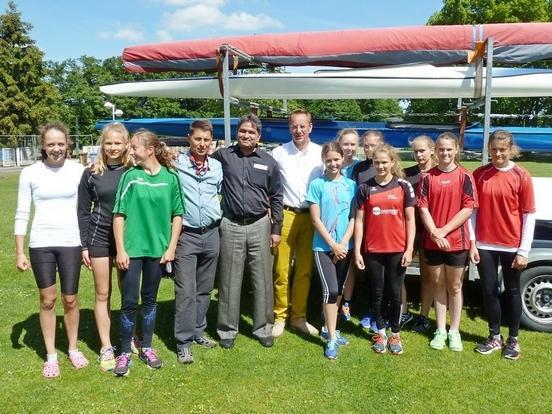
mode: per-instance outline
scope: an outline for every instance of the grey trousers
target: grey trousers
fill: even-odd
[[[188,347],[192,345],[194,338],[203,336],[207,324],[206,318],[215,277],[220,245],[219,228],[217,227],[202,234],[196,234],[184,231],[180,235],[176,251],[175,270],[175,318],[174,331],[177,347]]]
[[[237,336],[240,317],[240,300],[244,271],[247,267],[250,275],[254,298],[253,327],[253,335],[259,338],[271,336],[274,321],[273,306],[273,282],[272,273],[273,257],[270,250],[270,239],[271,227],[268,215],[249,225],[243,225],[237,224],[223,217],[220,228],[221,232],[221,246],[219,267],[219,296],[217,332],[221,339],[231,339]]]

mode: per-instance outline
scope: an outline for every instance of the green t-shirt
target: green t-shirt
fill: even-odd
[[[126,251],[130,258],[143,257],[161,257],[167,248],[170,240],[172,220],[174,216],[183,215],[185,211],[182,191],[177,174],[163,166],[156,175],[148,175],[142,168],[137,166],[124,173],[119,182],[113,213],[124,215],[125,219],[124,226],[124,242]]]

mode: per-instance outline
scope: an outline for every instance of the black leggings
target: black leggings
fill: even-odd
[[[500,288],[498,277],[498,269],[499,259],[502,266],[503,279],[505,288],[504,294],[506,307],[507,305],[509,309],[509,319],[508,324],[510,336],[518,336],[522,309],[520,285],[520,279],[521,271],[517,269],[513,269],[511,265],[517,254],[516,252],[505,252],[490,250],[479,249],[480,263],[477,265],[483,288],[483,298],[488,321],[489,329],[491,335],[497,335],[500,333],[501,313],[501,307],[499,295]]]
[[[390,293],[388,298],[390,305],[389,312],[391,332],[396,333],[400,332],[401,300],[401,294],[406,268],[401,266],[401,260],[404,253],[366,253],[364,257],[364,261],[370,283],[371,298],[374,315],[378,329],[385,329],[385,322],[382,313],[382,307],[384,292]]]
[[[352,251],[349,251],[345,259],[341,260],[336,263],[333,263],[333,254],[329,252],[318,251],[314,251],[314,260],[320,277],[322,288],[322,302],[325,304],[333,304],[337,302],[337,298],[342,295],[343,287],[346,280],[352,255]]]
[[[82,257],[80,245],[73,247],[49,247],[29,248],[29,253],[32,270],[35,277],[36,283],[39,289],[47,288],[56,284],[56,269],[59,274],[61,288],[61,292],[66,295],[74,295],[78,293]]]
[[[156,317],[157,307],[157,295],[161,277],[162,270],[159,258],[142,257],[140,258],[131,258],[128,270],[121,272],[121,288],[122,292],[121,319],[121,351],[124,353],[131,353],[131,342],[139,296],[141,296],[142,304],[142,346],[146,348],[151,346]]]

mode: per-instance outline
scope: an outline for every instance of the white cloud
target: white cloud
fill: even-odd
[[[98,38],[105,40],[116,39],[128,41],[132,42],[143,41],[145,37],[144,32],[140,26],[132,24],[124,24],[119,23],[111,30],[103,30],[97,34]]]
[[[178,9],[171,13],[164,13],[163,18],[164,22],[163,26],[164,30],[172,32],[187,32],[198,28],[207,27],[222,27],[225,29],[233,31],[256,31],[268,28],[282,28],[283,24],[276,19],[264,14],[253,15],[248,13],[239,11],[228,14],[223,13],[220,8],[214,5],[204,4],[210,2],[208,1],[191,6]]]
[[[170,32],[166,30],[160,30],[156,32],[156,35],[157,39],[163,42],[174,40]]]

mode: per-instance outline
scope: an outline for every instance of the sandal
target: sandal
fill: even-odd
[[[47,379],[52,378],[56,378],[60,376],[59,362],[57,360],[55,361],[48,361],[44,362],[43,367],[42,374],[43,372],[43,377]]]
[[[79,352],[72,354],[74,355],[69,355],[69,359],[73,366],[77,369],[86,368],[89,364],[88,360],[86,358],[82,353],[83,352],[77,351]]]

